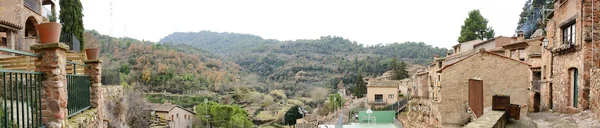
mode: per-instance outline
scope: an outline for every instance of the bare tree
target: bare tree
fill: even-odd
[[[125,94],[127,113],[126,117],[127,123],[128,126],[134,128],[148,128],[151,124],[150,120],[151,116],[149,110],[149,105],[142,99],[144,99],[143,95],[140,91],[133,89],[125,89]]]

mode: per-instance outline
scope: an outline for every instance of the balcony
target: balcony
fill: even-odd
[[[41,6],[39,1],[37,0],[24,0],[24,3],[25,7],[26,7],[35,12],[38,14],[41,14]]]

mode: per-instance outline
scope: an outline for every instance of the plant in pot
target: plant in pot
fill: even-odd
[[[98,60],[100,51],[99,46],[100,48],[100,45],[95,37],[89,32],[85,32],[84,34],[84,38],[86,41],[85,47],[86,55],[88,60]]]
[[[52,13],[53,14],[48,15],[49,22],[43,23],[36,26],[36,28],[38,32],[41,44],[51,43],[55,42],[59,42],[61,32],[62,24],[59,23],[58,24],[56,15]]]

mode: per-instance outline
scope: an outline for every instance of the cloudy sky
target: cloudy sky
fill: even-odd
[[[81,0],[84,7],[84,24],[86,29],[95,29],[101,33],[119,37],[123,36],[153,41],[157,41],[173,32],[195,32],[203,30],[254,34],[264,38],[281,40],[314,39],[328,35],[341,36],[360,43],[369,45],[381,43],[387,43],[411,41],[421,41],[434,46],[449,48],[456,43],[460,33],[460,28],[470,10],[479,9],[484,17],[489,20],[488,26],[495,28],[496,35],[512,36],[516,27],[521,9],[526,0],[114,0],[112,6],[113,13],[111,25],[110,7],[111,0]],[[109,31],[112,25],[113,33]]]

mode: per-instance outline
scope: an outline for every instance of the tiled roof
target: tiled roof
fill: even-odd
[[[400,81],[396,80],[373,80],[368,82],[367,86],[372,87],[376,86],[377,87],[398,87],[400,85]]]
[[[463,61],[464,60],[473,56],[480,53],[486,53],[492,55],[493,55],[507,59],[519,62],[523,64],[525,64],[531,67],[531,65],[525,62],[518,60],[508,57],[501,55],[491,52],[482,50],[482,51],[474,53],[455,62],[451,64],[445,66],[441,69],[437,71],[436,72],[440,73],[447,68],[452,66]]]
[[[150,103],[149,106],[150,106],[150,110],[159,111],[163,111],[167,112],[171,110],[175,107],[177,106],[173,104],[162,104]]]
[[[12,27],[18,29],[22,29],[23,27],[23,26],[9,22],[10,21],[0,20],[0,24],[5,25],[9,27]]]

